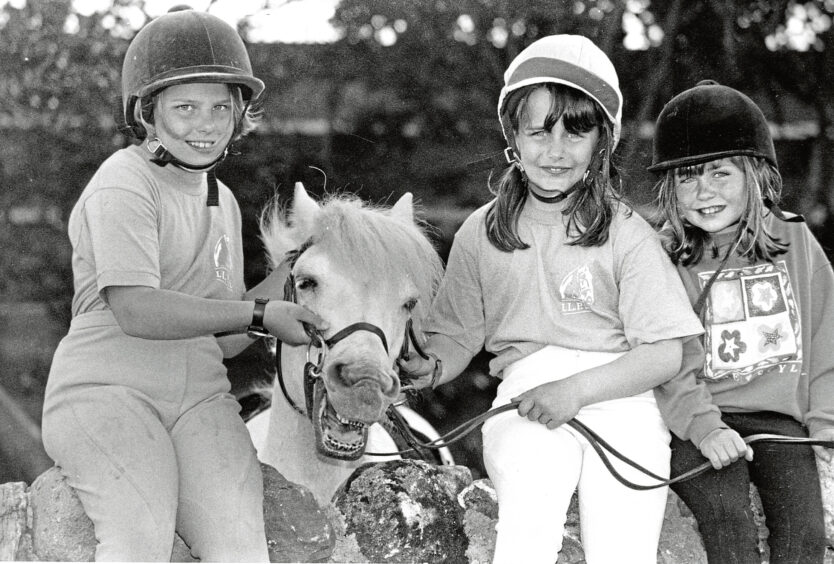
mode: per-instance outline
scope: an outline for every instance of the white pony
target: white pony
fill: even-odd
[[[364,453],[390,453],[398,450],[390,436],[376,423],[386,417],[386,409],[402,396],[396,362],[404,343],[415,353],[407,332],[410,319],[417,335],[442,274],[442,263],[420,226],[415,222],[411,194],[404,194],[390,210],[372,207],[351,196],[331,196],[319,206],[299,182],[296,186],[292,208],[287,212],[274,206],[266,210],[261,222],[262,236],[272,268],[288,271],[287,297],[321,315],[330,326],[323,336],[315,335],[310,346],[292,347],[279,344],[280,369],[274,383],[271,409],[247,423],[260,459],[280,471],[288,480],[307,486],[321,503],[327,504],[338,487],[360,464],[390,459],[398,456],[369,456]],[[438,437],[430,425],[412,411],[397,407],[416,428],[431,439]],[[446,449],[443,460],[449,464],[451,456]]]

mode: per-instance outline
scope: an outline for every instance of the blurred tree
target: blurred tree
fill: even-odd
[[[284,185],[301,178],[324,191],[323,171],[328,188],[348,188],[374,200],[410,190],[430,205],[471,207],[487,200],[487,168],[474,172],[467,164],[501,153],[502,141],[494,107],[505,67],[521,49],[544,34],[581,33],[592,38],[610,55],[620,74],[626,127],[620,153],[636,201],[646,203],[653,179],[643,170],[649,159],[650,133],[646,129],[669,98],[703,78],[711,78],[753,94],[776,124],[806,120],[814,124],[808,142],[781,145],[789,205],[820,225],[834,208],[834,160],[832,156],[832,49],[832,0],[672,0],[652,3],[648,0],[532,0],[522,3],[499,0],[341,0],[333,21],[344,38],[333,44],[300,46],[252,45],[253,65],[268,84],[268,119],[278,105],[283,115],[318,111],[328,124],[323,137],[273,132],[269,143],[249,143],[244,156],[225,164],[219,173],[236,186],[251,217],[265,200],[263,184]],[[119,68],[128,40],[147,19],[143,0],[117,0],[104,12],[82,15],[69,0],[31,0],[0,5],[0,123],[7,141],[0,150],[1,207],[57,205],[63,218],[96,165],[124,140],[116,135],[111,120],[119,87]],[[1,283],[5,295],[44,298],[67,282],[66,242],[56,229],[55,244],[40,244],[51,251],[39,259],[32,249],[9,244],[0,259],[8,275]],[[18,238],[6,224],[0,236]],[[54,279],[41,288],[35,279]],[[246,17],[240,23],[244,37],[248,26]]]
[[[117,20],[114,15],[84,17],[72,11],[70,0],[30,0],[19,7],[5,4],[0,14],[0,125],[4,130],[4,142],[0,152],[0,210],[59,210],[58,217],[35,219],[35,228],[19,228],[5,222],[0,233],[0,265],[5,275],[0,281],[0,292],[13,299],[47,301],[60,318],[68,323],[71,280],[68,245],[61,220],[67,213],[84,183],[100,161],[120,143],[121,139],[102,132],[112,131],[113,98],[119,78],[118,69],[126,44],[103,25],[108,19],[112,29]]]
[[[472,1],[343,0],[337,10],[333,23],[345,34],[338,48],[343,52],[339,76],[355,85],[360,91],[393,93],[387,108],[378,103],[357,115],[363,137],[373,139],[380,133],[400,139],[400,146],[379,156],[380,165],[407,157],[402,166],[389,167],[392,175],[424,177],[429,169],[434,176],[426,195],[435,198],[452,198],[459,204],[471,206],[483,202],[488,196],[481,177],[474,181],[467,176],[466,163],[501,151],[501,138],[494,107],[504,70],[511,59],[525,46],[542,35],[561,32],[584,33],[606,44],[614,44],[621,31],[614,23],[622,13],[624,3],[584,9],[597,2],[559,2],[536,0],[524,3]],[[449,186],[464,187],[456,194],[450,194]]]
[[[653,122],[666,100],[706,77],[743,90],[765,103],[765,110],[774,121],[798,119],[794,109],[783,105],[798,99],[814,111],[816,129],[809,189],[791,201],[804,213],[821,206],[830,210],[834,196],[830,133],[832,50],[823,48],[832,40],[831,16],[834,6],[831,0],[796,1],[672,0],[668,2],[593,0],[533,0],[522,4],[497,0],[342,0],[333,19],[345,38],[331,47],[326,67],[334,92],[353,82],[366,95],[366,110],[354,100],[346,100],[357,117],[356,132],[364,138],[382,141],[373,152],[380,167],[387,165],[393,174],[424,176],[428,166],[436,177],[427,195],[440,196],[452,185],[470,187],[463,164],[502,149],[494,107],[505,67],[520,50],[539,37],[554,33],[581,33],[594,39],[611,57],[619,72],[624,95],[626,130],[621,159],[637,184],[650,185],[652,180],[643,169],[650,157],[642,124]],[[455,196],[458,202],[470,206],[489,196],[477,188]],[[386,99],[378,94],[387,91],[394,95]]]
[[[808,142],[781,145],[789,204],[820,225],[834,208],[834,165],[831,129],[832,71],[832,0],[668,0],[531,0],[521,3],[504,0],[341,0],[333,21],[344,37],[333,44],[293,46],[267,44],[250,46],[255,70],[268,83],[266,118],[317,113],[328,122],[322,137],[273,130],[223,166],[219,173],[238,189],[250,231],[270,185],[289,185],[297,179],[308,181],[314,191],[347,187],[374,201],[408,190],[432,207],[475,206],[489,199],[486,182],[489,165],[473,172],[469,164],[500,153],[503,144],[494,108],[506,64],[524,47],[541,36],[553,33],[580,33],[591,37],[610,55],[619,72],[625,100],[625,131],[620,153],[634,200],[647,203],[653,178],[643,170],[650,158],[650,130],[645,129],[668,98],[706,77],[753,94],[776,124],[805,119],[815,124]],[[0,150],[1,207],[58,205],[63,219],[82,187],[102,159],[125,141],[112,128],[121,60],[129,39],[147,19],[143,0],[116,0],[106,11],[82,16],[69,0],[31,0],[0,5],[0,123],[7,141]],[[57,225],[53,242],[39,234],[41,251],[8,244],[0,262],[8,274],[1,283],[4,294],[38,299],[66,291],[68,264],[65,238]],[[22,238],[5,224],[0,237]],[[250,253],[258,252],[256,238],[248,236]],[[245,38],[249,26],[245,17],[239,25]]]

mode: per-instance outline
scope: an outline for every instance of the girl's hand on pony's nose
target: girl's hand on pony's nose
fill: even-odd
[[[267,303],[264,319],[264,323],[268,331],[282,342],[294,346],[310,343],[310,339],[304,327],[304,323],[314,326],[320,331],[327,331],[328,323],[318,315],[307,308],[291,302],[276,300]]]

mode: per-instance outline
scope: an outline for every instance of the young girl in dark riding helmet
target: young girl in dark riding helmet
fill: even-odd
[[[420,386],[443,384],[458,376],[482,347],[495,354],[490,367],[491,374],[502,379],[493,408],[520,400],[519,408],[490,418],[483,427],[485,465],[498,494],[499,512],[494,562],[554,563],[560,550],[567,511],[573,492],[578,489],[583,548],[588,563],[654,563],[666,502],[666,488],[646,492],[628,489],[614,479],[586,440],[565,423],[576,416],[625,454],[656,473],[668,475],[669,437],[650,390],[674,375],[681,363],[681,339],[702,333],[681,285],[652,228],[618,197],[619,180],[611,157],[620,135],[622,101],[617,75],[608,57],[585,36],[553,35],[536,41],[519,54],[506,71],[497,109],[508,146],[509,164],[494,187],[495,199],[472,214],[456,234],[444,278],[426,328],[432,360],[413,359],[404,364]],[[627,468],[623,474],[638,479]]]
[[[699,360],[657,391],[658,402],[672,432],[672,474],[679,474],[709,459],[716,470],[672,486],[696,515],[710,563],[759,563],[758,530],[749,506],[749,484],[756,483],[765,513],[771,562],[822,562],[826,546],[820,488],[814,451],[806,446],[763,444],[754,448],[746,445],[743,436],[765,433],[830,440],[834,438],[834,276],[823,250],[799,216],[787,216],[778,207],[782,184],[768,125],[760,109],[743,93],[707,80],[669,100],[657,120],[652,170],[660,173],[658,204],[663,215],[665,244],[706,330],[702,341],[687,342],[685,356]],[[813,446],[822,461],[831,461],[831,451],[820,446]]]
[[[68,222],[75,290],[70,331],[57,348],[48,380],[43,415],[44,446],[76,492],[95,527],[97,560],[169,561],[176,529],[198,559],[213,561],[267,561],[261,470],[222,362],[268,332],[294,345],[308,341],[301,323],[321,324],[319,317],[294,304],[265,297],[282,294],[283,281],[270,278],[247,293],[243,281],[240,210],[230,190],[216,179],[213,172],[232,142],[255,125],[250,105],[263,91],[263,83],[253,76],[244,43],[232,27],[212,15],[186,9],[161,16],[140,30],[128,48],[123,67],[124,120],[141,142],[116,152],[101,165],[77,201]]]

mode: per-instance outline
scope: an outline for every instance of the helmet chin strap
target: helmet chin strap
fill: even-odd
[[[533,197],[542,202],[547,203],[557,203],[566,199],[567,197],[580,188],[584,187],[585,183],[584,178],[587,177],[587,171],[583,178],[583,179],[576,182],[566,190],[553,196],[544,196],[539,194],[535,191],[528,188],[528,190]]]
[[[215,169],[228,155],[229,148],[236,134],[239,130],[250,104],[248,100],[235,126],[233,134],[220,156],[212,162],[205,165],[193,165],[180,160],[171,153],[157,137],[146,140],[146,148],[153,156],[151,162],[161,167],[171,164],[188,171],[195,172],[207,172],[208,193],[206,203],[207,207],[214,207],[219,206],[219,192]]]
[[[170,163],[185,170],[197,172],[206,171],[207,173],[208,192],[206,204],[208,207],[219,206],[219,193],[215,170],[218,165],[224,160],[228,153],[228,145],[224,150],[220,156],[212,162],[205,165],[193,165],[182,161],[169,152],[159,139],[155,138],[147,140],[146,145],[147,150],[152,153],[151,162],[161,167],[163,167]],[[152,144],[156,145],[152,149]]]

